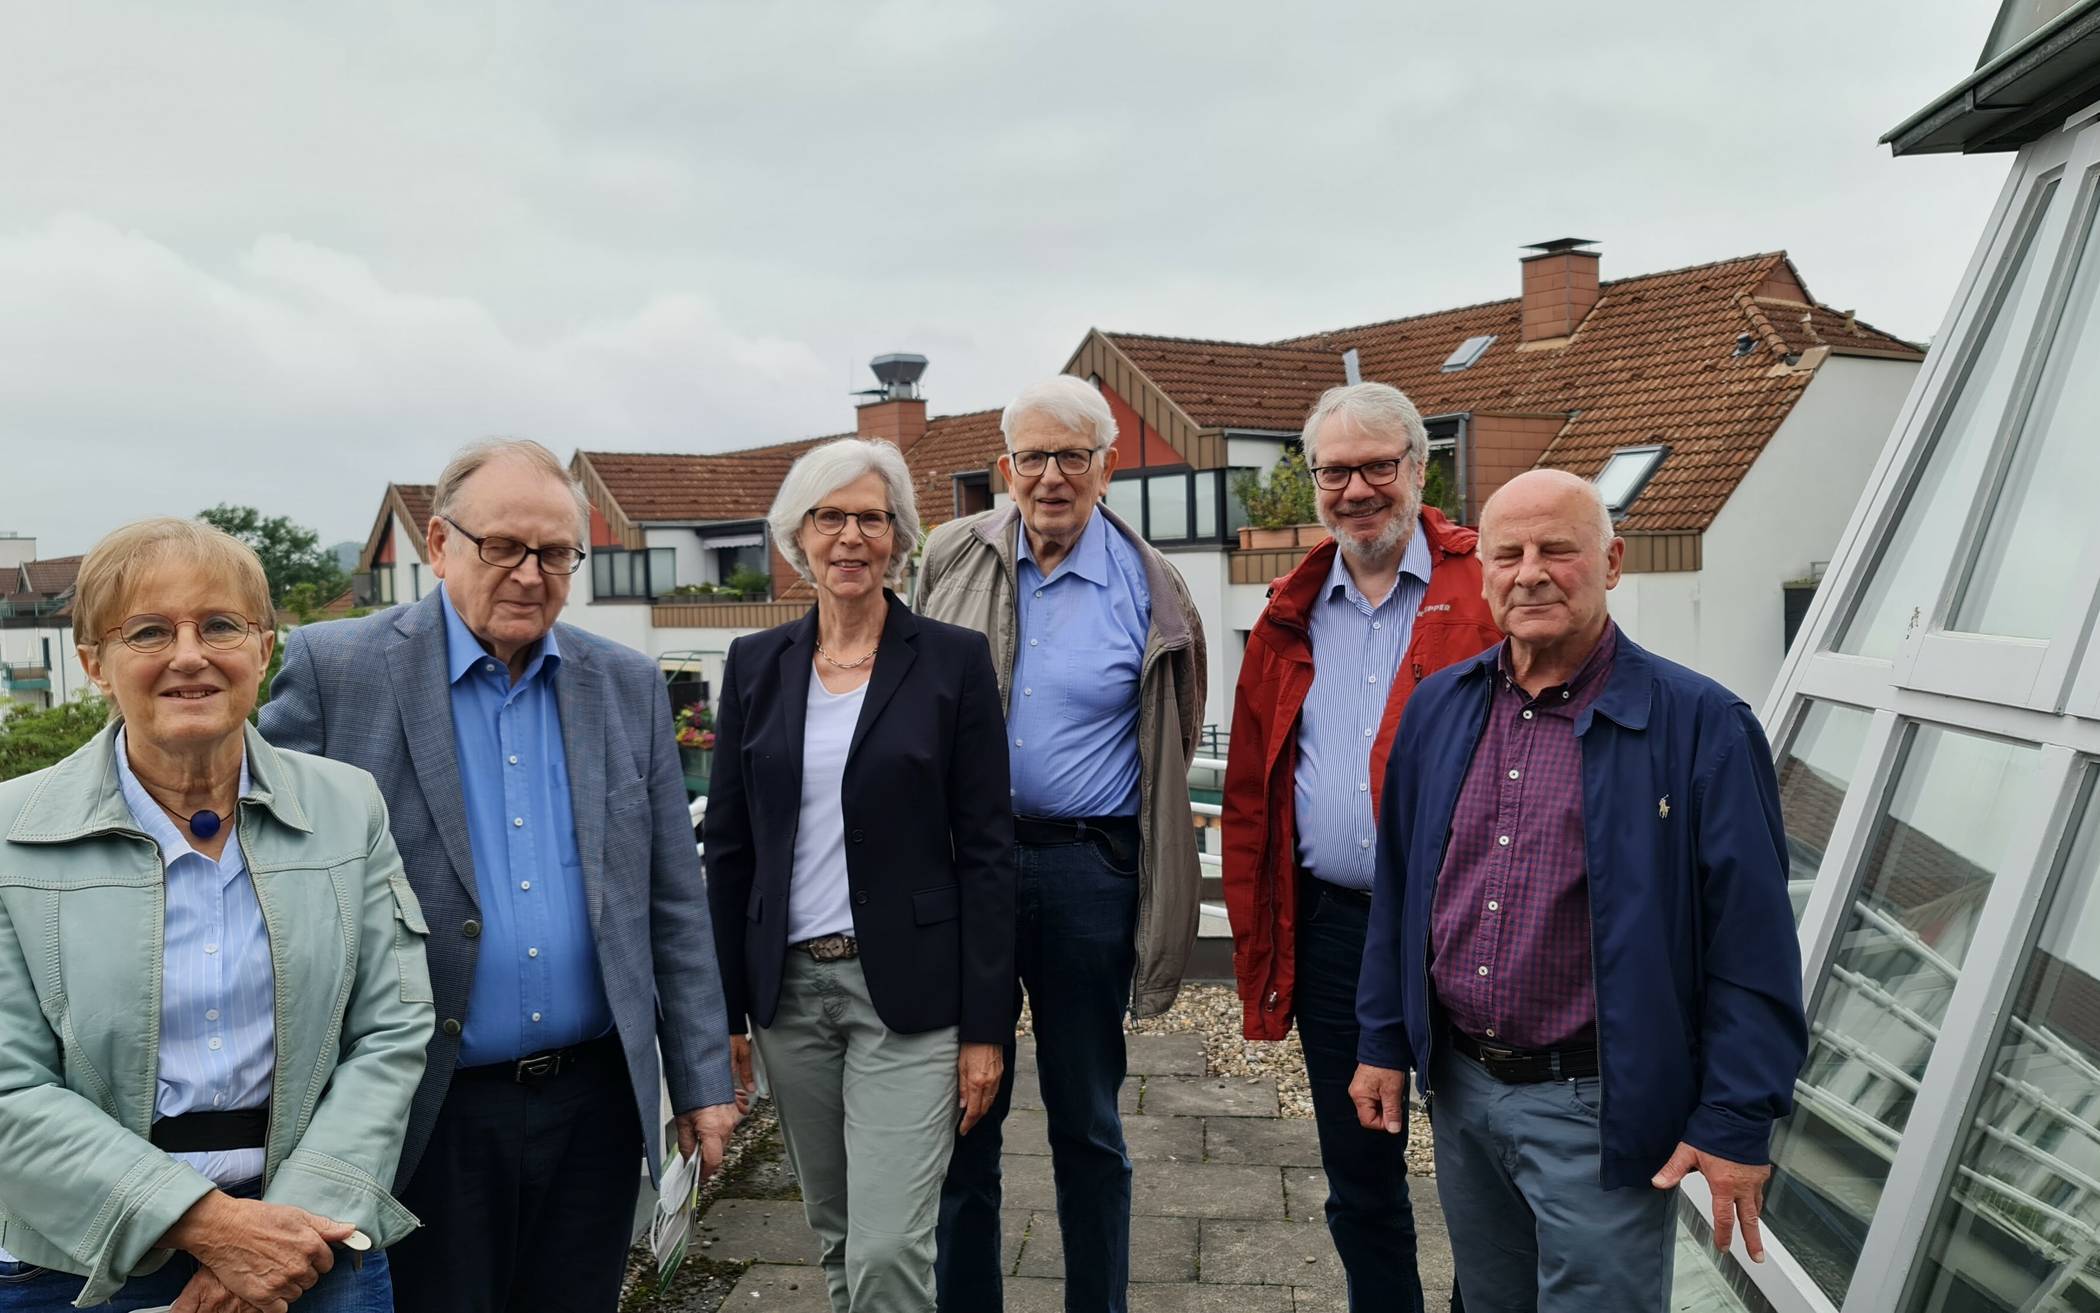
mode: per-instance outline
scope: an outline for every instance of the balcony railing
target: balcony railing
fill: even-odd
[[[50,671],[42,665],[6,664],[0,666],[0,691],[10,692],[49,691],[51,687]]]

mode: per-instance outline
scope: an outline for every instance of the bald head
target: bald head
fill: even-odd
[[[1481,514],[1478,550],[1483,566],[1483,591],[1497,625],[1509,638],[1521,665],[1526,653],[1578,652],[1586,656],[1608,621],[1606,594],[1618,581],[1624,545],[1614,533],[1608,510],[1591,482],[1561,470],[1532,470],[1511,479],[1489,498]]]

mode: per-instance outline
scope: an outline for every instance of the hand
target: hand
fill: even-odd
[[[1405,1129],[1405,1102],[1409,1079],[1405,1071],[1360,1064],[1349,1086],[1349,1094],[1356,1107],[1360,1124],[1369,1131],[1382,1129],[1391,1134],[1402,1134]]]
[[[1681,1141],[1669,1160],[1651,1181],[1657,1189],[1673,1189],[1694,1170],[1706,1178],[1713,1204],[1713,1238],[1717,1251],[1728,1252],[1739,1219],[1745,1245],[1752,1262],[1764,1262],[1764,1251],[1759,1224],[1764,1186],[1773,1171],[1770,1165],[1745,1165],[1709,1154]]]
[[[730,1137],[741,1116],[740,1107],[734,1104],[722,1104],[704,1107],[678,1114],[676,1131],[682,1157],[691,1158],[696,1148],[702,1153],[700,1181],[708,1180],[719,1168]]]
[[[995,1043],[962,1043],[958,1056],[959,1102],[962,1114],[957,1134],[967,1134],[981,1119],[995,1101],[1004,1071],[1003,1046]]]
[[[231,1294],[210,1268],[200,1268],[185,1286],[179,1296],[170,1307],[170,1313],[253,1313],[253,1307]]]
[[[195,1203],[160,1240],[160,1247],[178,1249],[192,1254],[232,1295],[263,1313],[287,1313],[288,1305],[312,1286],[335,1265],[331,1245],[347,1239],[357,1228],[295,1207],[233,1198],[216,1190]]]
[[[731,1058],[736,1107],[739,1113],[747,1113],[756,1094],[756,1083],[752,1057],[752,1045],[748,1036],[731,1036]]]

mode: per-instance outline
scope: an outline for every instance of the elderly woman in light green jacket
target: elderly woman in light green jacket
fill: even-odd
[[[116,530],[82,562],[74,606],[82,665],[116,712],[111,725],[59,765],[0,785],[0,1313],[80,1307],[121,1311],[170,1305],[179,1313],[386,1313],[392,1306],[383,1250],[417,1223],[388,1193],[434,1020],[422,917],[388,832],[386,809],[370,776],[349,766],[271,748],[248,725],[275,638],[269,586],[252,551],[197,521],[159,519]]]

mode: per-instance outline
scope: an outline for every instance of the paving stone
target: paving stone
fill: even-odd
[[[1012,1274],[1022,1253],[1032,1213],[1027,1209],[1003,1208],[1001,1215],[1001,1273]]]
[[[1003,1313],[1064,1313],[1063,1281],[1009,1276],[1003,1283]],[[734,1313],[734,1310],[726,1309],[722,1313]]]
[[[1002,1156],[1002,1208],[1008,1211],[1055,1211],[1055,1196],[1051,1159],[1047,1156],[1024,1155],[1008,1153]]]
[[[1133,1035],[1126,1036],[1127,1070],[1133,1074],[1171,1076],[1203,1076],[1208,1071],[1206,1045],[1202,1035],[1189,1034]]]
[[[1199,1222],[1194,1217],[1132,1216],[1130,1270],[1132,1283],[1195,1281]],[[1056,1278],[1064,1276],[1064,1257],[1056,1214],[1043,1211],[1034,1215],[1017,1273],[1024,1276]]]
[[[1203,1281],[1230,1284],[1270,1284],[1342,1289],[1346,1278],[1325,1228],[1294,1223],[1232,1220],[1206,1220],[1200,1230],[1200,1259]]]
[[[1282,1168],[1287,1213],[1290,1219],[1299,1222],[1325,1222],[1324,1211],[1329,1189],[1326,1173],[1320,1169],[1294,1168]],[[1420,1192],[1411,1190],[1411,1196]]]
[[[1219,1117],[1205,1119],[1205,1161],[1215,1163],[1244,1163],[1300,1167],[1319,1167],[1321,1161],[1316,1126],[1310,1118],[1279,1118]]]
[[[1148,1079],[1145,1094],[1145,1113],[1156,1116],[1183,1115],[1210,1117],[1238,1116],[1277,1118],[1280,1110],[1275,1078],[1202,1077],[1198,1078],[1161,1076]]]
[[[1212,1218],[1281,1219],[1285,1216],[1279,1168],[1257,1166],[1159,1162],[1147,1164],[1133,1175],[1133,1211],[1138,1214]]]
[[[813,1267],[758,1264],[747,1270],[721,1306],[726,1310],[750,1310],[754,1313],[831,1313],[826,1283],[820,1270]]]
[[[1130,1291],[1129,1313],[1293,1313],[1292,1291],[1289,1287],[1242,1285],[1183,1284],[1179,1285],[1133,1285]]]
[[[1017,1078],[1021,1076],[1032,1076],[1039,1071],[1036,1041],[1031,1037],[1025,1037],[1017,1040],[1015,1063]]]
[[[1029,1110],[1040,1111],[1044,1108],[1037,1074],[1031,1071],[1019,1074],[1015,1084],[1012,1103],[1013,1110]],[[1132,1075],[1125,1080],[1119,1092],[1118,1108],[1125,1117],[1139,1113],[1143,1077]]]
[[[1346,1287],[1339,1289],[1308,1287],[1295,1287],[1293,1291],[1293,1313],[1349,1313]],[[1441,1306],[1432,1301],[1425,1301],[1425,1307],[1435,1313],[1439,1313]]]
[[[800,1203],[785,1201],[731,1200],[716,1201],[699,1221],[699,1253],[716,1261],[752,1261],[771,1264],[815,1264],[819,1254],[819,1242],[807,1226]]]
[[[1410,1180],[1410,1199],[1418,1237],[1418,1270],[1423,1283],[1427,1308],[1436,1311],[1447,1309],[1455,1276],[1448,1229],[1433,1178]]]
[[[1204,1136],[1200,1118],[1132,1115],[1122,1118],[1126,1144],[1133,1161],[1175,1160],[1195,1162],[1203,1159]],[[1046,1112],[1016,1108],[1009,1115],[1004,1125],[1003,1152],[1008,1154],[1049,1155]]]

